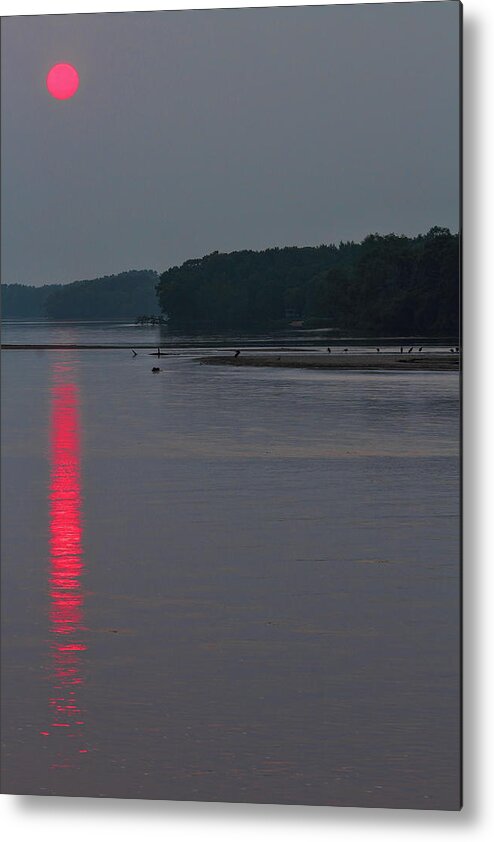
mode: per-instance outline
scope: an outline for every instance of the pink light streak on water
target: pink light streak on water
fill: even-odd
[[[58,363],[54,365],[51,393],[51,444],[50,448],[51,466],[49,495],[50,513],[50,533],[49,606],[52,694],[50,701],[50,719],[41,734],[56,741],[53,768],[67,768],[73,765],[76,754],[88,752],[84,742],[84,715],[78,700],[79,690],[84,683],[83,654],[87,648],[84,639],[84,592],[81,579],[84,569],[82,541],[80,443],[79,390],[74,380],[74,371],[71,363]],[[60,741],[61,732],[64,738],[63,745]]]

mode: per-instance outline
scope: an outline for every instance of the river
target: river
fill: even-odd
[[[325,371],[200,366],[191,347],[160,362],[161,372],[152,374],[153,360],[141,346],[164,340],[158,329],[113,326],[111,335],[93,325],[78,331],[71,326],[50,341],[132,343],[140,350],[136,358],[126,350],[3,351],[2,451],[3,791],[14,793],[442,809],[459,808],[459,385],[457,373]],[[40,327],[24,325],[4,330],[3,342],[40,343]]]

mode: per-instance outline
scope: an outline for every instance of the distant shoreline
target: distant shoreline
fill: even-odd
[[[410,353],[406,351],[402,354],[384,349],[380,352],[352,353],[345,353],[337,347],[330,353],[321,352],[316,354],[311,351],[300,349],[271,348],[262,352],[242,351],[237,358],[233,349],[222,349],[223,353],[194,358],[202,365],[245,367],[273,367],[327,370],[382,370],[405,371],[459,371],[461,356],[457,353]],[[1,344],[1,350],[121,350],[131,351],[133,346],[118,344],[107,345],[85,344],[50,344]],[[198,349],[188,344],[178,344],[174,346],[161,346],[161,353],[157,354],[157,345],[133,345],[140,352],[148,352],[149,356],[174,357],[178,352],[186,350],[197,353]]]
[[[198,361],[202,364],[207,365],[243,367],[273,367],[333,370],[383,370],[406,371],[459,371],[459,354],[426,354],[412,354],[381,351],[373,353],[357,354],[347,354],[340,352],[334,352],[330,354],[285,354],[281,357],[270,354],[258,354],[250,356],[241,354],[237,357],[231,356],[215,356],[201,357]]]
[[[146,350],[157,349],[158,345],[156,343],[147,345],[140,345],[136,343],[132,346],[128,344],[67,344],[55,343],[35,344],[15,343],[5,344],[1,343],[1,350],[131,350],[136,347],[139,350]],[[163,348],[162,344],[160,347]]]

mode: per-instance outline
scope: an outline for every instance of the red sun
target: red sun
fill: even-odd
[[[76,92],[79,86],[79,76],[76,69],[72,65],[65,63],[61,63],[53,66],[50,70],[46,78],[46,85],[50,94],[57,99],[63,100],[72,97]]]

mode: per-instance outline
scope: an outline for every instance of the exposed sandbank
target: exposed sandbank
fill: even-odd
[[[238,356],[213,355],[199,358],[200,364],[213,365],[247,366],[258,367],[275,367],[317,369],[371,370],[426,371],[454,371],[459,370],[459,354],[453,353],[417,354],[381,352],[354,354],[334,353],[328,354],[286,353],[281,356],[272,353],[252,354],[246,354],[242,353]]]

